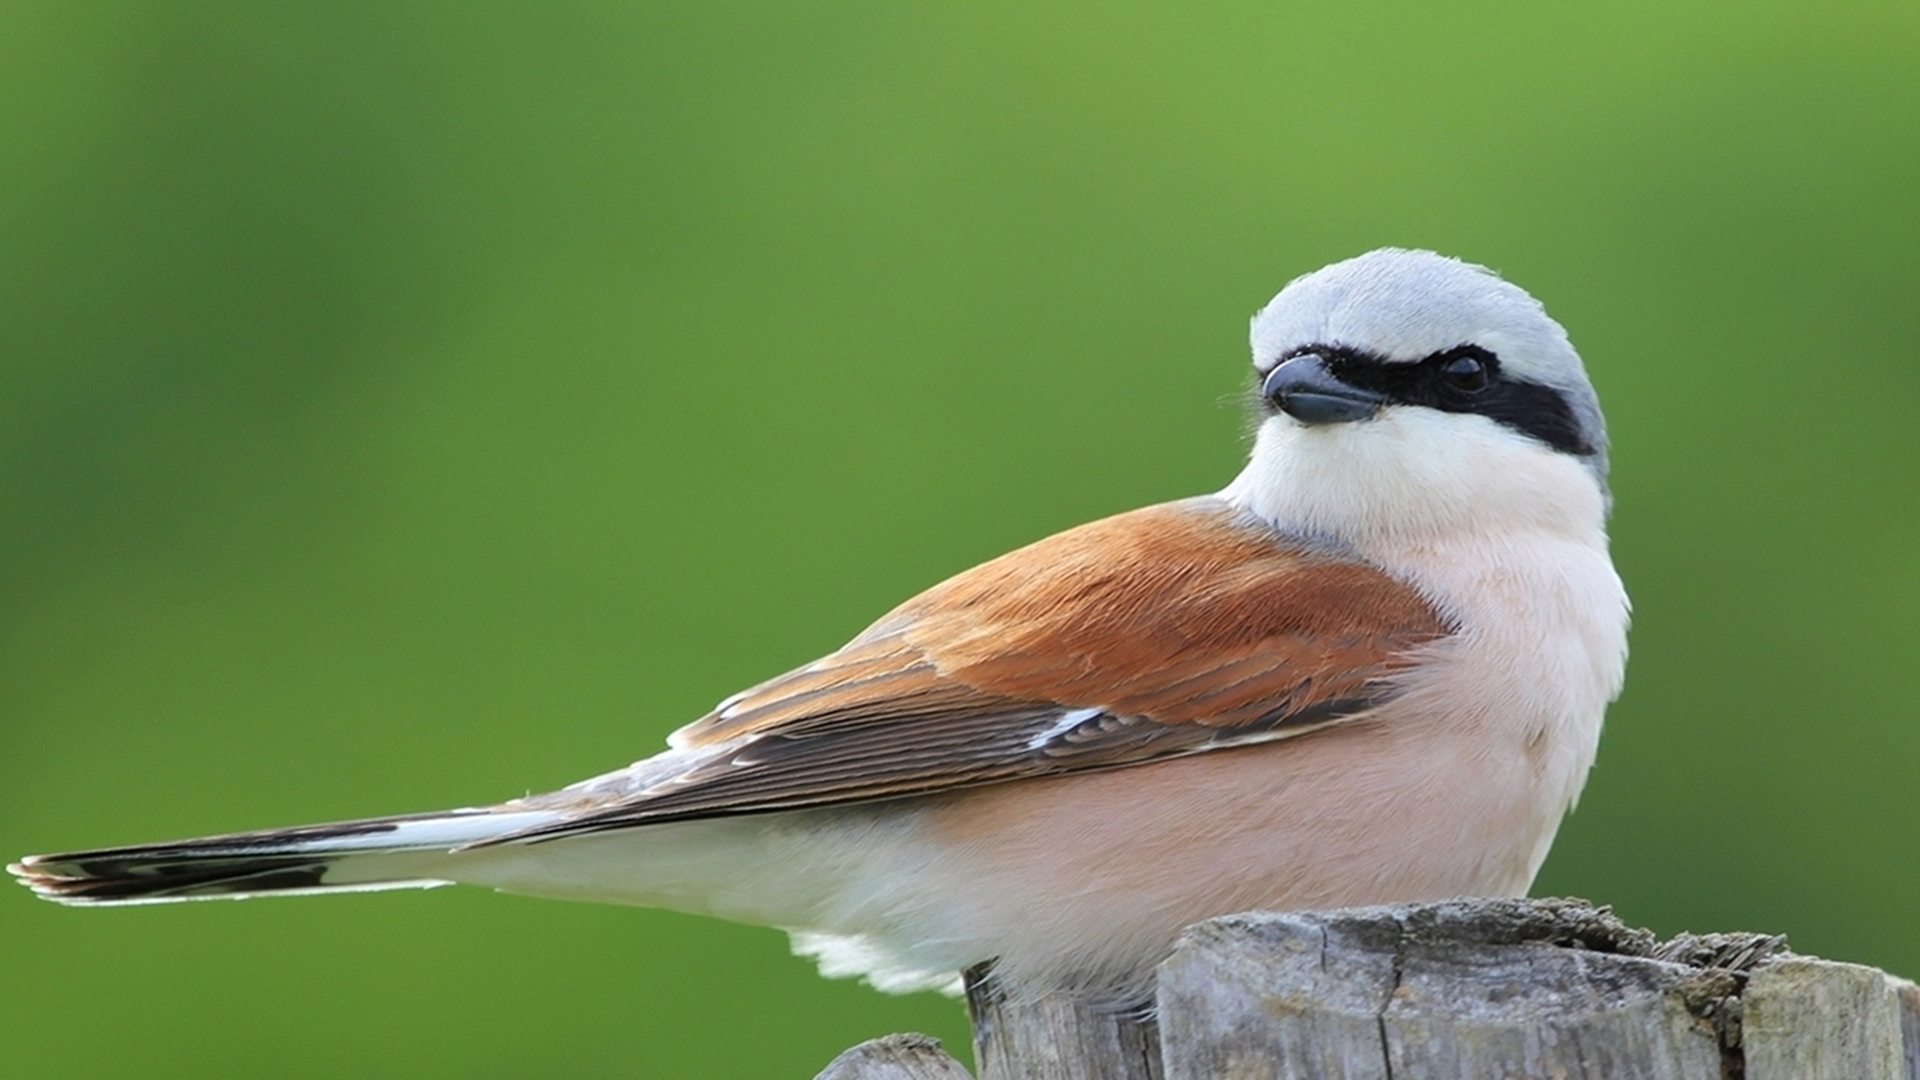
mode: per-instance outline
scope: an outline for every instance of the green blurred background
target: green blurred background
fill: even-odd
[[[1545,300],[1583,351],[1613,421],[1617,559],[1637,604],[1633,662],[1583,805],[1564,831],[1538,890],[1589,896],[1656,930],[1784,930],[1799,949],[1920,975],[1920,618],[1920,268],[1920,4],[1858,3],[741,3],[164,3],[0,4],[0,855],[490,801],[625,764],[728,692],[831,648],[898,599],[980,559],[1087,518],[1221,486],[1243,454],[1244,320],[1291,276],[1380,244],[1430,247],[1495,266]],[[806,1076],[860,1038],[910,1028],[966,1044],[960,1006],[818,979],[777,933],[652,912],[522,900],[474,890],[78,913],[0,892],[0,1047],[20,1076]]]

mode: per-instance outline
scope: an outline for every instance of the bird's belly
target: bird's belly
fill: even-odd
[[[857,873],[842,896],[846,917],[829,905],[812,929],[854,938],[846,954],[836,955],[834,937],[801,939],[827,965],[867,974],[884,984],[895,970],[925,978],[997,956],[1000,975],[1019,986],[1103,986],[1127,993],[1163,956],[1182,927],[1205,918],[1250,909],[1306,909],[1480,895],[1522,895],[1565,805],[1538,797],[1525,750],[1431,738],[1383,723],[1328,730],[1304,738],[1109,771],[981,788],[927,801],[910,836]]]

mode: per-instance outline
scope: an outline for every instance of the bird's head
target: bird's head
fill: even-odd
[[[1597,397],[1565,332],[1530,295],[1489,270],[1429,252],[1381,249],[1324,268],[1290,282],[1253,320],[1251,334],[1259,425],[1249,466],[1224,494],[1281,526],[1351,543],[1421,537],[1460,529],[1549,528],[1599,536],[1608,509],[1606,430]]]

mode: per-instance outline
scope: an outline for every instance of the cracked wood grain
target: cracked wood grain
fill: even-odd
[[[1745,1080],[1855,1080],[1859,1078],[1904,1078],[1910,1074],[1903,1044],[1902,1003],[1898,981],[1873,968],[1794,956],[1756,969],[1743,996]]]
[[[998,997],[983,968],[967,979],[981,1080],[1485,1080],[1920,1080],[1920,987],[1877,970],[1792,955],[1780,936],[1753,934],[1684,935],[1665,942],[1579,900],[1479,900],[1287,914],[1247,913],[1191,926],[1159,969],[1154,1010],[1118,1010],[1058,996],[1013,1003]],[[833,1080],[922,1080],[918,1073],[846,1073]]]
[[[1316,914],[1251,914],[1192,927],[1160,973],[1159,1020],[1167,1053],[1166,1080],[1253,1076],[1335,1080],[1561,1077],[1571,1080],[1721,1080],[1723,1062],[1718,1032],[1682,1004],[1676,988],[1696,971],[1682,964],[1555,944],[1570,928],[1531,941],[1474,905],[1378,908]]]
[[[976,1066],[980,1080],[1162,1080],[1161,1053],[1157,1029],[1144,1007],[1088,1002],[1057,994],[1030,1001],[1010,1002],[998,992],[987,965],[966,973],[968,1007],[973,1022]]]

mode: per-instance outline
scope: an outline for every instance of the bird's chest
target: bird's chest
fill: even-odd
[[[1441,546],[1404,554],[1395,571],[1438,602],[1455,620],[1459,632],[1435,647],[1434,662],[1414,673],[1405,699],[1417,723],[1445,739],[1464,759],[1455,764],[1475,774],[1484,794],[1539,824],[1524,837],[1522,859],[1536,869],[1560,815],[1575,801],[1596,755],[1604,710],[1618,692],[1624,674],[1628,603],[1605,549],[1543,537],[1520,536],[1476,545],[1471,553]]]

